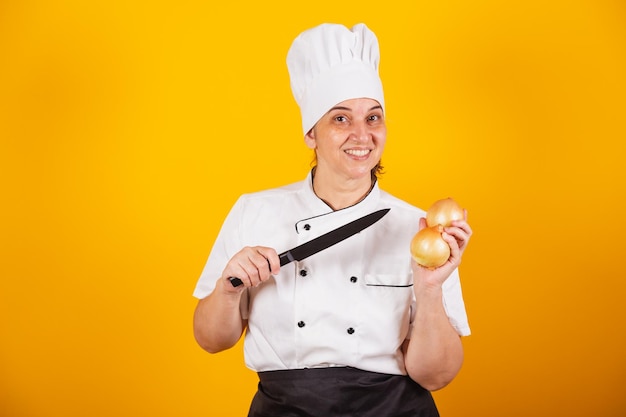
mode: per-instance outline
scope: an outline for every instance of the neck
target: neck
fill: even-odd
[[[352,206],[363,200],[370,192],[374,184],[374,179],[370,176],[357,179],[350,179],[343,181],[337,181],[333,176],[326,176],[314,168],[313,175],[313,188],[316,195],[334,210],[338,210]]]

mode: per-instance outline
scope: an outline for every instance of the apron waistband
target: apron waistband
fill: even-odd
[[[287,370],[280,370],[257,372],[261,383],[266,382],[294,380],[313,379],[338,378],[347,378],[351,379],[367,375],[386,375],[350,367],[326,367],[322,368],[310,368]]]

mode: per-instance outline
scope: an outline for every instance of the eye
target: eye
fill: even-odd
[[[345,116],[341,115],[335,116],[335,121],[339,122],[343,122],[347,120]]]
[[[369,116],[368,117],[368,121],[373,122],[380,120],[381,120],[381,116],[377,114],[373,114]]]

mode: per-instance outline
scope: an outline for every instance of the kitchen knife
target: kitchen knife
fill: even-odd
[[[369,214],[346,224],[300,245],[280,254],[279,253],[280,265],[283,266],[293,261],[300,261],[314,254],[330,247],[348,238],[370,226],[382,218],[391,209],[387,208]],[[229,280],[234,287],[242,285],[241,279],[234,277],[230,277]]]

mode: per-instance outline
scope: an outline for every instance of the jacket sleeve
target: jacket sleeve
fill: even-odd
[[[460,336],[468,336],[471,334],[469,325],[462,293],[460,278],[457,270],[455,270],[449,278],[443,283],[443,302],[444,308],[452,325]]]
[[[233,255],[243,248],[240,230],[241,221],[243,213],[244,202],[243,197],[240,197],[233,206],[224,221],[216,239],[196,285],[193,296],[200,299],[204,298],[212,292],[226,265]]]

